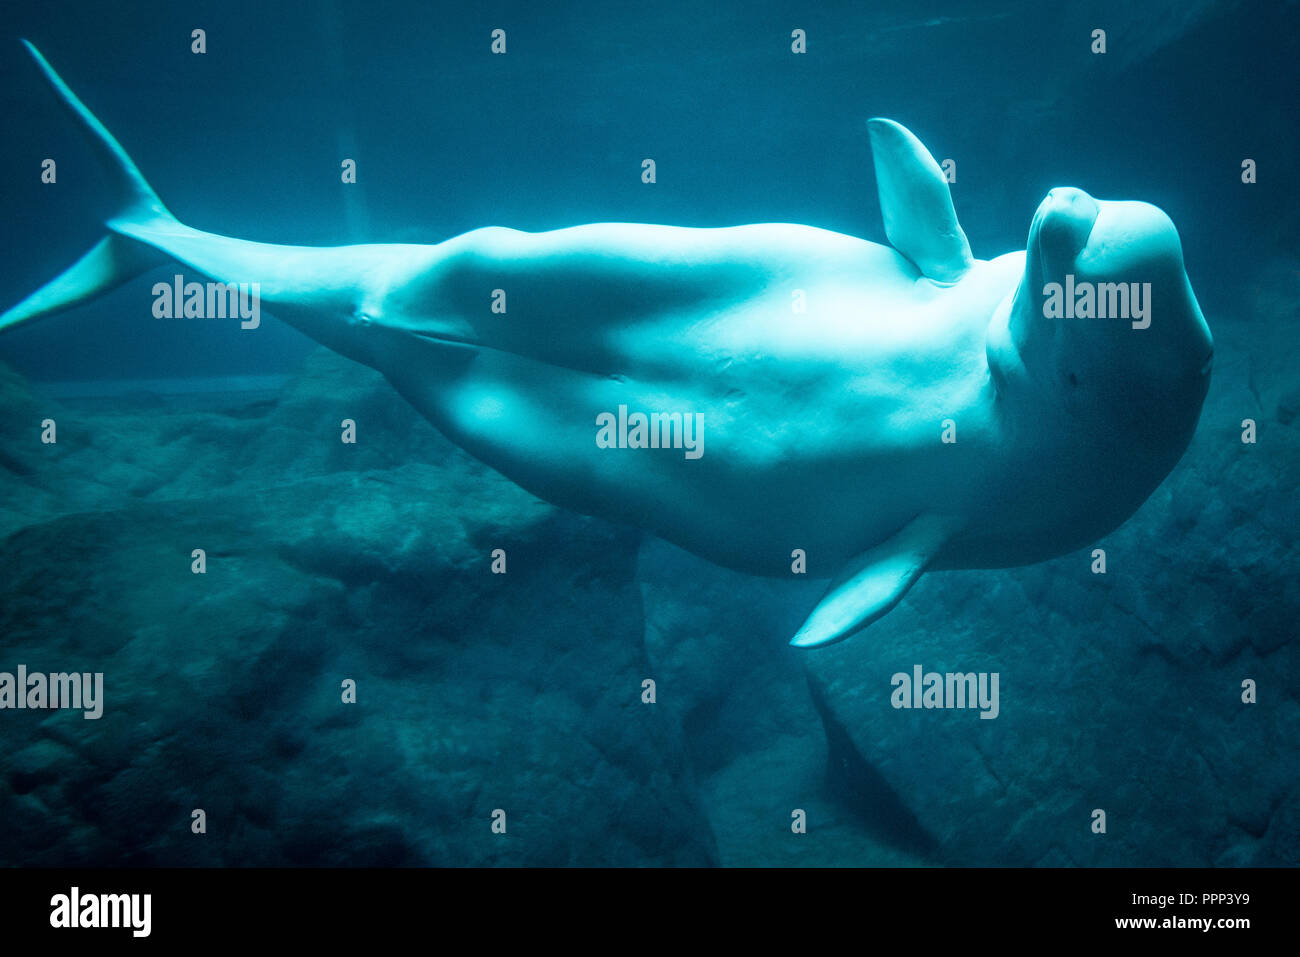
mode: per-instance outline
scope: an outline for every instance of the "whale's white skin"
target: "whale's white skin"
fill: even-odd
[[[766,224],[707,229],[620,223],[591,224],[536,234],[491,226],[433,245],[368,245],[322,248],[259,244],[195,230],[172,218],[118,145],[33,48],[29,48],[113,175],[121,204],[104,240],[80,262],[0,317],[0,330],[69,307],[170,259],[222,282],[259,282],[263,306],[322,344],[382,372],[400,394],[452,441],[542,499],[581,512],[644,528],[721,565],[760,574],[789,575],[794,549],[806,552],[808,574],[836,580],[793,641],[807,647],[843,638],[887,612],[926,568],[987,568],[1033,563],[1096,542],[1132,514],[1176,463],[1190,440],[1208,386],[1212,341],[1184,271],[1178,234],[1164,213],[1144,203],[1097,201],[1077,189],[1053,189],[1034,216],[1027,249],[984,261],[972,258],[939,167],[917,139],[892,120],[869,123],[887,234],[896,249],[802,224]],[[1142,330],[1121,319],[1044,319],[1042,288],[1069,275],[1078,281],[1151,283],[1152,323]],[[598,414],[631,411],[701,414],[704,455],[691,460],[678,449],[609,449],[596,444]],[[496,288],[507,292],[507,313],[490,309]],[[946,419],[955,424],[956,442],[941,442]],[[791,308],[801,289],[807,310]]]

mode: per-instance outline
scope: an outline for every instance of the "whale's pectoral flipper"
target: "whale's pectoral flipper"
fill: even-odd
[[[917,517],[890,538],[853,559],[834,582],[792,639],[791,644],[800,647],[814,647],[839,641],[865,627],[891,610],[921,575],[954,530],[952,521],[926,513]]]
[[[933,157],[915,135],[893,120],[876,118],[868,121],[878,191],[886,234],[891,244],[929,278],[946,283],[957,282],[971,267],[973,260],[968,241],[957,220],[947,180]]]
[[[72,266],[0,316],[0,331],[68,308],[95,297],[169,260],[165,254],[113,231],[114,222],[133,225],[174,220],[122,148],[104,126],[83,104],[33,45],[24,40],[24,44],[52,86],[62,107],[74,120],[107,175],[116,206],[108,225],[110,232]]]

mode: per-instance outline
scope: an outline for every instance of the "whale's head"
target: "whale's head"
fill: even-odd
[[[1156,487],[1188,446],[1208,389],[1214,342],[1186,275],[1179,235],[1167,214],[1147,203],[1096,200],[1078,188],[1057,188],[1049,192],[1032,219],[1020,284],[999,309],[988,329],[987,354],[999,401],[1061,434],[1060,457],[1096,476],[1103,498],[1116,509],[1116,525]]]

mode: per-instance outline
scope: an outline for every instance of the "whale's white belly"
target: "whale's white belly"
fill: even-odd
[[[389,374],[406,398],[458,444],[540,497],[575,510],[646,528],[723,565],[773,574],[788,571],[792,549],[803,548],[823,575],[873,541],[884,539],[922,510],[975,493],[989,446],[988,373],[983,350],[987,318],[1006,291],[1016,264],[982,263],[957,287],[947,288],[915,276],[891,249],[826,233],[839,261],[779,254],[769,243],[734,270],[728,262],[700,262],[699,268],[744,285],[744,298],[726,302],[678,288],[664,310],[633,310],[627,321],[567,314],[556,336],[548,337],[536,310],[509,308],[503,316],[450,316],[456,339],[427,343],[440,357],[413,356],[410,371]],[[649,438],[662,437],[666,415],[696,425],[696,447],[639,448],[625,423],[639,415],[660,417]],[[570,311],[603,299],[602,275],[586,290],[579,283],[566,293]],[[732,251],[739,245],[729,233],[773,227],[689,231]],[[527,273],[504,282],[513,302],[529,302]],[[962,442],[941,443],[945,420],[961,420]],[[617,426],[600,441],[601,414]],[[804,250],[824,237],[801,235]],[[545,308],[562,308],[552,295]]]

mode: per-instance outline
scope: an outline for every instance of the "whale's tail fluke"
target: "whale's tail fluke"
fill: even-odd
[[[122,235],[116,230],[118,225],[136,227],[141,225],[175,221],[118,142],[84,105],[32,44],[24,39],[24,45],[52,85],[58,100],[82,132],[104,170],[114,197],[114,211],[105,223],[107,234],[73,265],[0,316],[0,333],[29,321],[64,310],[102,294],[166,261],[171,258],[148,245]]]

